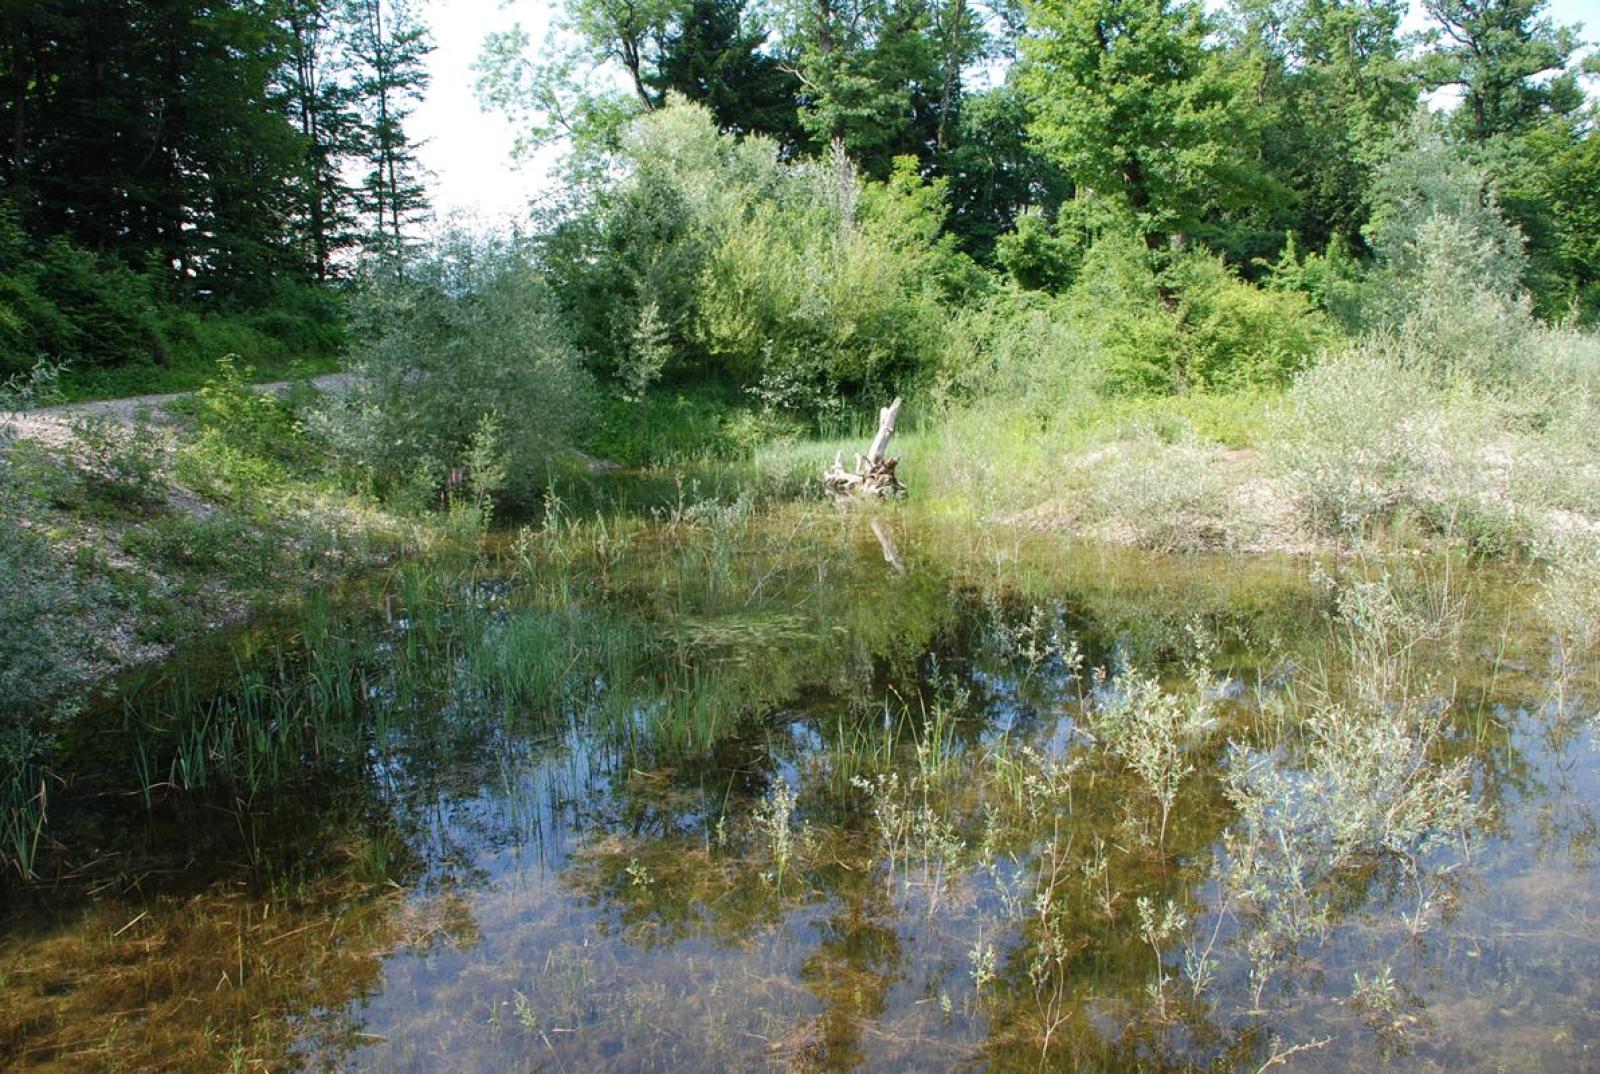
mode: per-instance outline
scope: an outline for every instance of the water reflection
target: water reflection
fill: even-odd
[[[1515,600],[1486,584],[1463,603],[1475,613],[1436,631],[1433,581],[1346,568],[1330,587],[1295,563],[1170,559],[1054,545],[1041,537],[802,507],[759,514],[741,501],[658,520],[557,521],[511,542],[490,562],[404,571],[387,590],[389,616],[318,611],[221,693],[192,681],[151,682],[123,725],[162,778],[131,795],[111,772],[63,797],[59,903],[11,913],[0,952],[0,1057],[24,1069],[608,1069],[1348,1069],[1390,1062],[1478,1070],[1520,1060],[1580,1066],[1599,1034],[1589,1011],[1600,938],[1591,883],[1597,757],[1573,713],[1589,689],[1568,644],[1555,706],[1540,631],[1514,625]],[[121,832],[121,857],[97,864],[91,846]]]

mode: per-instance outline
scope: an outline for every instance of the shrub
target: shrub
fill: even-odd
[[[1180,366],[1185,383],[1193,387],[1228,390],[1283,386],[1334,338],[1332,329],[1304,296],[1292,291],[1259,288],[1240,279],[1217,258],[1201,253],[1184,258],[1170,273],[1181,297],[1177,313],[1182,329]]]
[[[151,280],[108,258],[91,253],[61,238],[38,244],[24,234],[13,212],[0,206],[0,377],[26,370],[42,359],[90,367],[127,361],[148,361],[165,351],[154,290]]]
[[[486,417],[495,416],[508,494],[527,499],[541,485],[556,454],[573,441],[589,412],[590,382],[551,291],[525,258],[514,247],[459,234],[451,235],[400,274],[367,279],[353,303],[353,345],[347,362],[353,381],[345,398],[329,400],[307,420],[347,463],[360,469],[380,491],[396,492],[419,474],[435,488],[443,487],[450,469],[465,467],[471,438]]]
[[[229,355],[216,360],[217,375],[206,382],[193,396],[192,409],[201,430],[222,440],[242,453],[287,464],[298,461],[304,454],[305,440],[302,428],[287,405],[274,395],[251,386],[253,371],[249,366],[241,367],[234,356]]]
[[[1494,443],[1498,415],[1492,401],[1464,385],[1447,390],[1436,383],[1403,340],[1374,336],[1299,376],[1274,419],[1270,444],[1275,461],[1289,474],[1305,514],[1317,529],[1337,535],[1360,536],[1377,523],[1407,514],[1442,529],[1505,517],[1510,505],[1493,499],[1480,450]]]
[[[673,384],[700,377],[727,381],[776,408],[811,416],[837,408],[840,397],[886,393],[925,374],[937,356],[946,315],[940,300],[975,286],[977,270],[942,232],[945,187],[921,181],[911,160],[901,162],[886,184],[864,183],[843,156],[784,162],[776,144],[764,138],[723,135],[706,109],[679,102],[639,118],[625,131],[615,169],[584,195],[570,215],[542,238],[542,262],[599,375],[616,378],[632,398],[657,378]]]
[[[955,315],[946,333],[939,385],[944,398],[957,403],[990,396],[1022,402],[1043,428],[1069,414],[1091,408],[1097,396],[1160,396],[1187,389],[1234,391],[1281,387],[1338,334],[1302,294],[1287,290],[1263,290],[1240,279],[1217,259],[1205,254],[1182,255],[1162,274],[1139,238],[1113,229],[1088,248],[1071,289],[1057,298],[1019,290],[997,291],[972,310]]]

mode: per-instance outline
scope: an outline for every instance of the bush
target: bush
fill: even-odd
[[[122,265],[82,249],[61,238],[40,244],[30,240],[23,232],[13,212],[0,207],[0,377],[25,371],[42,359],[84,366],[97,366],[129,361],[148,361],[164,353],[164,340],[151,280]]]
[[[974,404],[981,400],[1019,407],[1037,429],[1047,429],[1066,413],[1095,406],[1100,383],[1097,349],[1089,325],[1081,324],[1075,308],[1065,301],[1034,292],[1006,289],[991,294],[980,304],[955,314],[948,329],[935,391],[936,401],[945,406]]]
[[[1217,258],[1198,253],[1181,260],[1171,274],[1181,296],[1177,313],[1181,328],[1179,367],[1188,386],[1211,389],[1232,390],[1283,386],[1333,340],[1334,332],[1305,296],[1293,291],[1259,288],[1240,279]]]
[[[591,385],[552,292],[527,260],[512,246],[455,233],[399,274],[366,279],[353,303],[350,389],[344,399],[331,399],[309,417],[313,430],[382,492],[395,493],[417,481],[442,489],[452,469],[464,469],[474,433],[488,417],[498,420],[497,440],[509,495],[528,499],[541,486],[557,453],[574,441],[588,415]]]
[[[1304,513],[1318,531],[1349,538],[1370,533],[1376,525],[1408,515],[1438,530],[1455,532],[1476,524],[1486,535],[1509,524],[1511,507],[1504,499],[1497,500],[1481,452],[1493,447],[1498,417],[1493,401],[1463,385],[1447,390],[1436,383],[1404,341],[1375,336],[1299,376],[1276,415],[1270,441],[1273,457],[1290,477]]]
[[[235,354],[249,364],[279,366],[296,359],[329,359],[344,345],[343,314],[338,297],[326,289],[290,282],[279,283],[260,306],[244,309],[177,305],[154,273],[138,273],[114,259],[89,252],[62,238],[39,243],[26,236],[13,213],[0,205],[0,378],[29,369],[40,359],[72,366],[66,386],[74,397],[105,397],[194,387],[220,355]]]
[[[794,418],[760,410],[749,396],[726,384],[707,384],[663,387],[632,400],[603,393],[596,402],[595,418],[579,446],[604,460],[630,465],[663,465],[706,460],[726,461],[747,458],[761,446],[800,436],[806,427]]]
[[[940,388],[945,400],[961,402],[990,396],[1022,402],[1043,428],[1095,405],[1098,396],[1153,397],[1191,389],[1235,391],[1280,388],[1338,335],[1322,315],[1297,291],[1260,289],[1238,278],[1217,259],[1205,254],[1182,255],[1163,275],[1156,272],[1149,252],[1136,237],[1112,230],[1089,247],[1072,286],[1058,297],[1011,289],[997,292],[970,312],[958,313],[946,331]]]
[[[93,491],[118,506],[134,509],[149,508],[163,496],[157,480],[166,461],[167,444],[142,416],[131,428],[104,416],[81,416],[72,422],[73,446],[77,461]]]
[[[771,407],[811,416],[839,408],[842,397],[886,394],[926,374],[939,352],[946,315],[942,301],[975,285],[976,269],[941,231],[945,214],[944,186],[922,182],[908,159],[885,184],[864,183],[844,157],[786,162],[767,138],[723,135],[706,109],[680,102],[638,118],[624,134],[616,169],[542,240],[542,261],[600,376],[614,377],[632,398],[653,381],[720,380],[752,393]]]

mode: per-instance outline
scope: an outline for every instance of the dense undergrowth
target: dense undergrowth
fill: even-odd
[[[27,373],[39,360],[66,367],[58,387],[66,400],[93,399],[197,389],[212,374],[217,357],[233,353],[265,379],[284,379],[296,365],[321,373],[332,369],[346,338],[338,295],[303,284],[281,283],[274,294],[247,307],[233,308],[214,302],[177,302],[163,292],[154,273],[140,273],[111,257],[92,252],[62,237],[43,242],[25,235],[9,205],[0,205],[0,379]]]
[[[999,249],[1003,273],[984,271],[942,233],[945,188],[903,167],[882,183],[865,181],[842,155],[785,160],[773,141],[720,133],[706,110],[680,102],[635,120],[610,161],[529,239],[452,234],[401,266],[374,263],[349,295],[348,388],[320,399],[301,389],[282,401],[245,391],[254,344],[191,326],[195,351],[240,351],[189,404],[178,427],[82,420],[47,447],[25,436],[6,447],[5,520],[14,614],[3,675],[53,695],[57,678],[83,678],[94,644],[62,645],[60,624],[118,618],[111,609],[141,606],[139,643],[169,641],[186,602],[140,578],[170,573],[191,590],[248,588],[347,551],[333,502],[423,519],[442,505],[524,513],[588,455],[628,466],[752,465],[784,488],[840,451],[855,452],[877,403],[898,392],[910,400],[899,443],[915,496],[950,512],[1166,549],[1300,550],[1459,544],[1478,554],[1580,559],[1600,531],[1594,412],[1600,344],[1592,333],[1539,320],[1522,285],[1521,236],[1497,211],[1489,176],[1421,120],[1375,175],[1367,264],[1338,248],[1257,266],[1255,282],[1203,249],[1151,249],[1116,211],[1080,196],[1069,228],[1022,232]],[[42,255],[12,292],[61,306],[19,326],[60,324],[103,341],[177,339],[131,276],[114,280],[64,245]],[[279,325],[285,348],[313,354],[333,338]],[[96,376],[98,358],[83,351],[79,376]],[[16,410],[31,382],[12,378]],[[74,350],[70,332],[49,353]]]

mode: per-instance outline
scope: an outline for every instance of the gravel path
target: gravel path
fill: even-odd
[[[88,416],[103,417],[131,425],[140,411],[159,412],[175,400],[189,396],[193,392],[177,392],[62,405],[11,414],[0,414],[0,422],[8,424],[14,434],[55,443],[65,442],[72,418]],[[342,395],[350,382],[350,373],[333,373],[316,377],[310,382],[319,390]],[[280,381],[252,386],[258,390],[282,394],[288,390],[294,382]]]
[[[140,409],[160,409],[177,399],[189,396],[193,392],[177,392],[71,404],[44,408],[28,412],[28,417],[67,419],[79,415],[100,415],[131,423]],[[329,392],[342,392],[350,379],[350,373],[331,373],[314,378],[311,382],[318,389]],[[289,389],[293,382],[279,381],[252,386],[260,390],[281,394]]]

